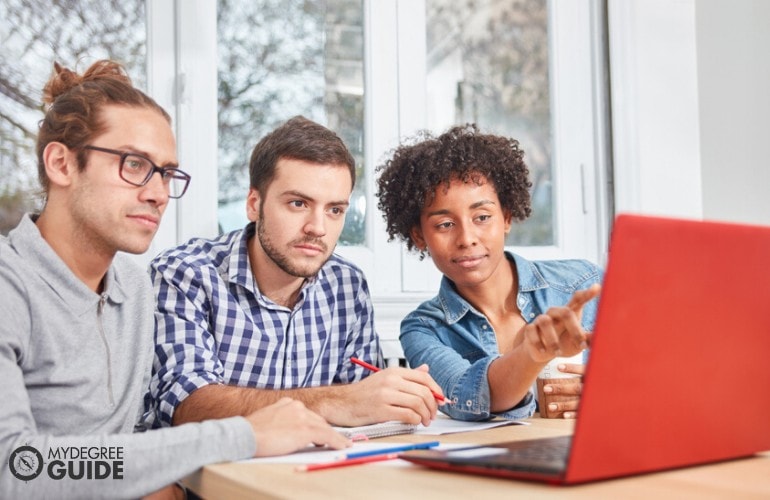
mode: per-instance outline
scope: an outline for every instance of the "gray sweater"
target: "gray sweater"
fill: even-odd
[[[256,447],[249,423],[240,417],[145,432],[136,432],[153,361],[154,297],[148,274],[126,256],[118,253],[107,273],[101,296],[80,282],[43,239],[31,218],[27,215],[7,238],[0,237],[0,430],[0,498],[129,498],[142,496],[163,487],[209,463],[251,457]],[[42,456],[42,467],[38,466],[37,458]],[[95,479],[108,473],[109,478]]]

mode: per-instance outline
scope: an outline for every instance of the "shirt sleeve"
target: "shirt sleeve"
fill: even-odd
[[[374,313],[367,282],[363,277],[355,295],[354,302],[355,320],[349,333],[341,366],[337,373],[335,383],[350,383],[358,381],[371,374],[368,370],[351,362],[350,358],[355,357],[383,369],[384,364],[379,339],[374,328]]]
[[[173,414],[176,408],[186,397],[199,388],[207,385],[225,383],[223,366],[217,355],[217,344],[209,320],[211,307],[210,300],[203,287],[202,272],[216,272],[213,268],[190,265],[179,261],[173,263],[164,256],[150,264],[150,272],[157,300],[156,312],[155,353],[149,390],[145,400],[145,423],[151,427],[168,426],[172,425]]]
[[[57,435],[39,430],[34,417],[23,368],[28,349],[31,320],[23,291],[10,288],[21,281],[8,279],[0,273],[0,288],[3,298],[0,304],[0,377],[3,385],[2,402],[0,406],[0,462],[3,468],[0,478],[0,498],[101,498],[107,495],[118,498],[138,498],[166,486],[209,463],[247,458],[255,454],[256,445],[251,427],[246,419],[238,417],[140,433],[109,434]],[[74,448],[90,454],[106,451],[114,458],[108,458],[110,477],[102,479],[74,479],[66,474],[68,461],[60,450]],[[93,468],[95,460],[88,459]],[[9,461],[15,462],[13,470]]]
[[[519,419],[531,416],[535,410],[534,394],[530,391],[517,406],[504,412],[492,413],[490,409],[491,400],[488,379],[488,368],[497,356],[484,356],[472,362],[464,358],[453,348],[443,343],[435,333],[435,329],[431,325],[431,320],[412,313],[405,318],[401,325],[400,340],[410,366],[415,367],[425,363],[429,366],[431,375],[452,403],[441,406],[440,410],[455,419],[469,421],[480,421],[499,416],[510,419]]]
[[[38,433],[28,404],[23,404],[27,392],[19,376],[13,376],[13,369],[4,355],[0,364],[0,374],[8,391],[4,396],[4,404],[0,410],[0,458],[6,468],[14,453],[22,450],[38,452],[39,461],[23,463],[32,469],[22,472],[35,475],[31,480],[20,478],[6,470],[0,476],[0,498],[102,498],[108,491],[110,496],[118,498],[138,498],[160,489],[208,464],[251,457],[255,454],[256,446],[250,424],[242,416],[132,434],[80,435],[57,436]],[[63,450],[76,449],[90,457],[98,456],[98,460],[73,461],[81,470],[89,465],[107,476],[101,479],[73,478],[66,473],[72,460],[65,459]],[[14,396],[10,402],[7,396],[12,392]]]

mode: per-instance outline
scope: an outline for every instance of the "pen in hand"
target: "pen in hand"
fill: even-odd
[[[351,362],[358,365],[363,367],[373,372],[377,372],[381,370],[377,367],[355,357],[351,357]],[[437,401],[445,403],[451,403],[451,400],[431,390],[432,394]]]

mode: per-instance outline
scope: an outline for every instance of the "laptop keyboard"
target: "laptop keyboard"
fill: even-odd
[[[567,460],[572,441],[571,436],[563,436],[559,437],[494,444],[494,448],[508,448],[508,454],[496,455],[490,460],[479,458],[477,463],[501,469],[515,470],[548,474],[562,474],[566,468]]]

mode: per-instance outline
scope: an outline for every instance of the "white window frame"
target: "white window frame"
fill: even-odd
[[[183,198],[170,201],[157,234],[149,250],[143,256],[147,261],[162,250],[184,242],[193,237],[214,237],[217,233],[217,154],[217,73],[216,2],[205,0],[147,0],[148,32],[147,52],[148,56],[148,93],[171,114],[177,142],[177,153],[180,167],[191,175],[193,180]]]

